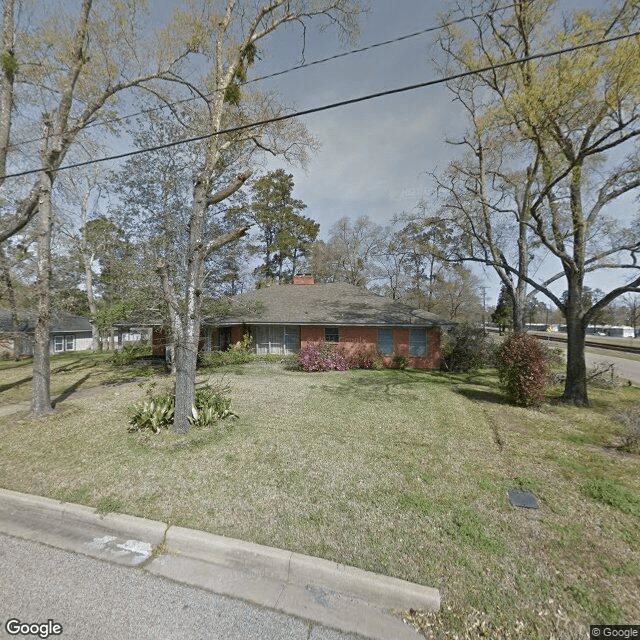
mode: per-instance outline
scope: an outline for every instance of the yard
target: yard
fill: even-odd
[[[429,638],[452,638],[465,630],[469,637],[580,638],[587,638],[589,623],[638,623],[640,583],[640,457],[617,449],[625,428],[613,418],[618,410],[640,403],[640,391],[637,387],[592,388],[592,409],[574,409],[551,403],[536,411],[505,405],[490,371],[472,377],[414,370],[354,371],[307,374],[284,369],[281,364],[254,362],[210,374],[212,382],[228,385],[237,419],[224,420],[213,430],[192,430],[188,435],[127,433],[127,407],[142,398],[151,382],[168,389],[171,379],[160,376],[137,383],[100,360],[89,357],[53,361],[55,393],[60,397],[55,415],[35,422],[24,413],[0,416],[0,483],[2,487],[164,521],[322,557],[441,589],[442,611],[434,615],[411,615]],[[1,363],[0,406],[28,398],[30,368],[27,364]],[[540,510],[514,508],[507,501],[508,488],[532,488],[540,502]]]

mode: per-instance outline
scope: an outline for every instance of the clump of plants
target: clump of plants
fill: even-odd
[[[136,364],[140,360],[144,358],[149,358],[152,354],[152,348],[150,344],[142,342],[125,345],[121,350],[115,350],[111,357],[111,362],[116,366],[123,366]]]
[[[399,354],[395,354],[393,357],[393,366],[398,369],[402,369],[402,370],[406,369],[408,362],[407,358],[404,356]]]
[[[128,431],[132,432],[149,430],[154,433],[158,433],[172,426],[175,410],[175,394],[166,392],[162,393],[152,393],[155,385],[151,385],[146,399],[142,402],[129,408],[130,417]],[[192,408],[192,414],[188,419],[191,427],[204,428],[215,424],[219,421],[230,416],[237,417],[230,409],[231,399],[224,392],[226,388],[218,386],[206,386],[196,390],[195,402]]]
[[[545,388],[549,381],[549,363],[544,351],[537,339],[526,334],[510,334],[498,347],[495,352],[496,365],[501,385],[504,389],[509,402],[521,406],[527,407],[540,405],[545,399]]]
[[[483,327],[466,324],[461,324],[454,327],[443,337],[441,369],[452,372],[463,372],[476,371],[489,365],[491,360],[491,350],[488,338]]]
[[[252,338],[248,333],[243,336],[243,340],[231,345],[226,351],[216,351],[198,354],[199,364],[204,367],[213,368],[230,365],[244,364],[250,362],[254,354],[251,349],[252,345]]]
[[[640,453],[640,408],[635,407],[621,412],[616,416],[624,425],[626,430],[622,437],[622,443],[620,449],[632,453]]]
[[[344,348],[337,343],[321,341],[308,343],[300,349],[298,360],[303,371],[308,372],[333,371],[331,370],[345,371],[350,368],[349,360],[345,353]]]
[[[349,368],[369,369],[380,370],[384,368],[385,364],[382,354],[375,348],[366,344],[362,340],[354,346],[348,356]]]
[[[224,395],[217,389],[206,387],[196,390],[195,404],[192,408],[192,415],[188,419],[191,426],[203,428],[214,424],[220,420],[231,416],[239,417],[230,410],[231,402],[231,398]]]
[[[172,424],[175,411],[175,395],[167,393],[153,395],[140,404],[130,407],[129,432],[149,430],[154,433],[158,433],[163,429],[168,429]]]

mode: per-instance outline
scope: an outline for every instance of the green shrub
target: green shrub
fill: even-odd
[[[199,365],[204,367],[213,368],[229,365],[245,364],[251,361],[255,354],[252,351],[252,338],[248,333],[244,333],[243,340],[231,345],[226,351],[216,351],[198,354]]]
[[[402,355],[397,354],[393,356],[393,361],[394,367],[400,369],[404,369],[407,367],[408,361],[406,357]]]
[[[119,366],[136,364],[134,363],[143,358],[149,358],[152,354],[152,348],[150,344],[142,342],[129,344],[124,346],[122,350],[116,351],[112,354],[111,359],[112,364]]]
[[[543,349],[536,338],[525,334],[511,334],[499,345],[495,352],[496,364],[500,380],[509,401],[517,405],[526,407],[539,405],[545,399],[544,390],[549,380],[549,365]]]
[[[163,429],[169,429],[173,422],[175,411],[175,395],[167,393],[153,395],[140,404],[130,407],[129,431],[134,432],[148,429],[157,434]],[[227,397],[220,388],[204,387],[196,390],[195,404],[192,408],[192,414],[188,419],[191,426],[203,428],[214,424],[220,420],[231,416],[238,417],[230,410],[231,398]]]
[[[129,432],[137,431],[149,429],[154,433],[159,433],[161,429],[168,428],[172,424],[175,411],[175,395],[166,393],[156,395],[138,405],[130,406]]]
[[[489,365],[491,358],[491,351],[488,338],[483,327],[474,326],[469,324],[461,324],[454,327],[443,336],[441,369],[446,371],[459,372],[475,371]]]
[[[214,424],[220,420],[230,416],[238,417],[230,411],[231,398],[224,396],[219,390],[207,387],[196,390],[196,395],[195,404],[192,408],[192,416],[188,418],[190,425],[194,427],[199,427],[203,428]]]
[[[231,348],[225,351],[217,351],[199,354],[199,365],[206,368],[215,368],[229,365],[246,364],[252,359],[252,353],[242,350],[235,350]]]

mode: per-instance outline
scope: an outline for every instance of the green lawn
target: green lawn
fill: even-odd
[[[466,630],[470,638],[480,637],[482,629],[492,637],[587,638],[589,623],[636,623],[640,578],[640,493],[639,456],[617,450],[624,429],[613,417],[618,409],[640,403],[639,388],[591,389],[592,409],[574,409],[551,403],[536,411],[504,405],[491,372],[473,378],[418,371],[358,371],[308,374],[285,370],[280,364],[251,364],[227,368],[222,384],[228,384],[238,419],[223,421],[215,430],[192,430],[188,435],[127,433],[127,407],[145,395],[145,383],[95,388],[95,394],[69,393],[53,416],[35,422],[25,415],[0,417],[0,486],[159,520],[322,557],[441,589],[443,606],[439,615],[414,615],[414,620],[444,639]],[[515,509],[507,502],[507,489],[518,486],[534,490],[541,503],[540,510]],[[3,365],[0,404],[7,404],[16,390],[11,385],[12,367]],[[92,379],[113,380],[114,373],[101,363]],[[158,378],[158,389],[170,385],[170,378]],[[220,384],[221,372],[210,377]]]

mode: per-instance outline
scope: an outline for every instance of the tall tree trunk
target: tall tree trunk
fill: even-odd
[[[197,355],[198,339],[193,340],[185,335],[182,340],[177,340],[174,345],[175,381],[175,393],[176,405],[174,419],[173,431],[177,433],[186,433],[189,429],[189,423],[188,419],[192,414],[192,408],[195,402],[195,374],[197,362]]]
[[[521,334],[525,332],[526,318],[526,282],[519,280],[518,285],[514,290],[512,294],[512,312],[513,332],[516,334]]]
[[[564,402],[578,406],[588,406],[587,379],[586,372],[585,343],[587,320],[583,315],[582,308],[582,287],[570,278],[566,309],[567,333],[567,361],[565,387],[562,398]]]
[[[205,218],[208,207],[208,197],[209,185],[203,171],[201,177],[194,186],[194,205],[189,227],[190,235],[187,258],[187,281],[185,301],[185,312],[182,317],[173,322],[181,324],[179,328],[174,325],[174,340],[176,376],[176,404],[174,418],[173,431],[177,433],[186,433],[189,429],[188,419],[192,414],[192,408],[195,401],[195,384],[198,346],[201,320],[201,289],[204,272],[204,258],[201,253]]]
[[[10,137],[12,108],[14,100],[14,75],[17,68],[17,61],[14,54],[14,0],[4,0],[3,9],[2,44],[2,80],[0,86],[0,185],[4,182],[4,176],[6,172],[6,160]]]
[[[52,412],[50,393],[50,341],[51,319],[51,235],[52,219],[51,200],[52,176],[48,171],[42,171],[40,179],[40,198],[38,206],[37,257],[37,282],[38,304],[34,349],[31,412],[37,416],[45,415]]]
[[[84,253],[83,259],[85,270],[85,285],[88,305],[90,313],[90,318],[89,322],[91,327],[92,337],[92,343],[91,348],[94,353],[100,350],[101,345],[99,328],[97,322],[97,305],[95,301],[93,282],[93,272],[91,267],[92,261],[92,257]]]

